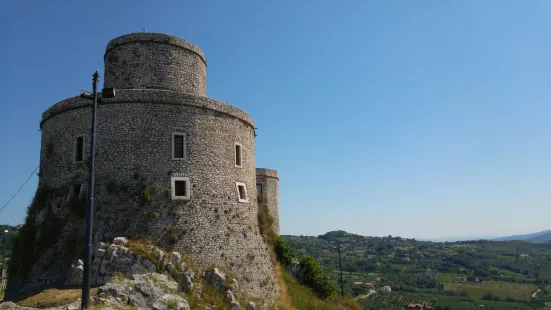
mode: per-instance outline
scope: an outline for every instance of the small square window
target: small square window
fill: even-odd
[[[82,136],[77,136],[79,137],[75,137],[74,146],[74,162],[76,163],[83,162],[84,158],[84,137]]]
[[[175,159],[183,159],[185,156],[186,151],[185,144],[185,134],[181,133],[173,133],[172,138],[172,158]]]
[[[172,177],[171,180],[171,185],[172,199],[175,200],[185,200],[190,199],[190,184],[189,177]]]
[[[245,183],[237,182],[236,181],[236,185],[238,194],[238,201],[241,202],[248,202],[247,192]]]
[[[242,145],[237,143],[235,145],[235,166],[241,168],[242,166]]]
[[[175,196],[187,196],[186,183],[188,182],[184,181],[175,181]]]

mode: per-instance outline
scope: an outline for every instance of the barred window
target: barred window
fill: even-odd
[[[172,142],[173,148],[173,159],[183,159],[185,156],[185,135],[181,133],[173,133],[173,144]]]
[[[172,199],[175,200],[186,200],[190,199],[190,181],[189,177],[171,177],[171,185]]]

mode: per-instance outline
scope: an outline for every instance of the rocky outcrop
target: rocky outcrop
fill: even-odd
[[[112,307],[120,307],[128,305],[141,309],[155,309],[160,310],[171,309],[190,310],[188,302],[178,294],[179,288],[179,284],[165,275],[153,273],[148,274],[133,275],[128,279],[108,283],[98,289],[98,293],[93,300],[95,304],[100,304]]]
[[[94,242],[92,266],[92,285],[96,286],[100,285],[96,296],[92,298],[93,303],[102,306],[104,310],[115,309],[129,305],[138,309],[154,309],[158,310],[173,309],[186,310],[191,308],[183,294],[190,293],[195,300],[201,300],[203,289],[202,285],[214,287],[223,296],[229,305],[228,309],[239,310],[243,309],[238,301],[247,298],[239,292],[239,282],[235,279],[227,276],[218,268],[211,268],[203,273],[203,279],[197,279],[193,270],[183,262],[183,257],[179,252],[166,253],[155,246],[130,244],[125,237],[116,237],[111,244],[100,242]],[[83,279],[83,262],[79,259],[73,264],[66,285],[81,286]],[[51,309],[59,310],[80,309],[80,301],[65,306]],[[0,310],[9,309],[26,309],[9,302],[0,304]],[[250,310],[255,309],[255,304],[250,301],[246,308]],[[136,248],[137,252],[132,252],[129,248]]]
[[[140,254],[134,253],[127,247],[129,241],[124,237],[115,237],[112,244],[108,244],[101,242],[95,242],[93,251],[91,271],[92,275],[91,280],[91,284],[95,286],[107,283],[114,277],[120,274],[127,276],[150,273],[165,273],[171,276],[174,280],[179,281],[186,265],[181,261],[181,255],[175,251],[170,258],[160,249],[154,246],[143,246],[144,252]],[[65,284],[72,286],[78,286],[82,285],[83,264],[81,259],[72,266],[70,274]],[[188,276],[185,280],[193,281],[193,276]],[[191,286],[187,282],[186,286]]]

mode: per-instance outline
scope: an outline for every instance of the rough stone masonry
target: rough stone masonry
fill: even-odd
[[[215,265],[235,274],[243,290],[252,297],[271,298],[278,293],[269,251],[258,229],[257,184],[261,184],[264,196],[278,232],[279,228],[278,193],[278,175],[274,170],[255,169],[255,124],[247,113],[229,104],[206,97],[206,59],[202,51],[192,43],[167,34],[142,32],[124,35],[109,42],[104,58],[105,66],[104,86],[116,88],[116,98],[102,100],[97,112],[96,191],[94,232],[146,239],[186,255],[199,269]],[[72,242],[71,236],[77,235],[84,230],[84,219],[69,215],[75,207],[74,200],[86,198],[91,117],[90,101],[79,97],[71,97],[55,104],[43,113],[41,124],[41,164],[39,176],[39,189],[46,189],[55,196],[32,214],[36,239],[48,234],[48,223],[54,220],[62,224],[56,240],[49,248],[33,251],[36,258],[28,274],[11,284],[13,290],[23,290],[63,280],[77,256],[71,259],[61,258],[60,250]]]

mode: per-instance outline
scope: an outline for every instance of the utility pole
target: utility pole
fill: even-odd
[[[93,93],[90,94],[81,90],[81,98],[93,99],[92,108],[91,133],[90,138],[89,178],[88,185],[88,201],[86,213],[86,225],[85,246],[83,278],[81,309],[89,309],[90,289],[91,267],[92,235],[93,227],[94,188],[95,178],[95,148],[96,126],[96,114],[98,102],[98,98],[97,87],[99,79],[99,74],[97,69],[93,76]],[[102,98],[113,98],[115,95],[115,90],[111,88],[102,90]]]
[[[341,290],[341,297],[344,297],[343,279],[342,266],[341,259],[340,242],[337,242],[337,248],[339,259],[340,278]]]
[[[2,268],[0,272],[0,287],[4,280],[3,278],[5,266],[5,261],[4,263],[5,258],[6,244],[7,244],[8,230],[4,230],[5,235],[4,237],[4,241],[2,253],[2,258],[1,262],[2,264]]]

